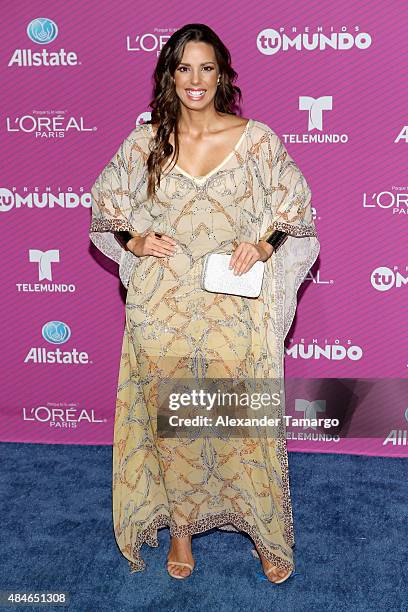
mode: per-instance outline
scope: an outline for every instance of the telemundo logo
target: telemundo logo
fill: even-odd
[[[58,35],[58,28],[56,23],[50,19],[46,18],[36,18],[29,23],[27,27],[27,34],[30,40],[38,44],[48,44],[54,41]]]
[[[55,344],[62,344],[68,341],[71,335],[71,331],[68,325],[63,322],[59,321],[50,321],[43,325],[42,330],[42,335],[45,340],[50,343]]]

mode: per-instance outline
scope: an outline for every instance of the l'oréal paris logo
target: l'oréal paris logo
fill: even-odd
[[[126,45],[127,51],[143,53],[152,53],[159,55],[161,50],[171,36],[176,30],[176,28],[160,27],[156,27],[150,32],[139,33],[132,35],[128,35],[126,38]]]
[[[56,402],[47,402],[47,404],[29,408],[23,407],[22,414],[23,421],[29,421],[43,424],[48,426],[53,429],[59,430],[76,429],[83,423],[93,425],[107,422],[106,418],[100,419],[96,418],[95,409],[81,408],[76,403]]]
[[[393,185],[391,189],[372,192],[364,192],[362,202],[363,208],[374,209],[391,210],[393,215],[401,216],[399,218],[408,218],[408,186],[404,185]]]
[[[48,140],[52,140],[61,139],[73,133],[97,132],[97,126],[92,126],[86,127],[84,116],[70,116],[67,110],[45,109],[35,109],[29,114],[14,116],[6,116],[6,128],[8,133],[16,133],[29,135],[35,139]]]

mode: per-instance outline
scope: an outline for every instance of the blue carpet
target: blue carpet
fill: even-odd
[[[1,577],[0,590],[65,591],[71,595],[70,607],[44,606],[0,607],[12,610],[66,610],[78,612],[110,612],[154,610],[191,612],[213,610],[219,612],[236,610],[302,612],[407,611],[407,547],[406,460],[386,458],[314,453],[289,453],[291,490],[294,509],[296,574],[282,585],[274,585],[261,579],[260,563],[251,553],[254,544],[246,534],[213,530],[193,537],[193,550],[196,566],[192,576],[184,581],[171,579],[164,568],[169,542],[168,528],[158,530],[159,548],[143,545],[142,554],[148,566],[144,572],[131,573],[114,540],[111,512],[111,446],[92,446],[1,443],[0,447],[1,471]]]

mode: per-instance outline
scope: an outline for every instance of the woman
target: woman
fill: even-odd
[[[157,435],[157,386],[160,381],[176,378],[264,379],[283,378],[284,340],[295,315],[297,289],[318,256],[319,247],[310,207],[311,192],[305,179],[276,134],[263,122],[238,116],[233,111],[240,89],[232,84],[237,75],[230,65],[230,54],[216,34],[204,24],[188,24],[173,34],[161,51],[155,71],[155,87],[151,122],[135,127],[93,185],[90,239],[103,253],[119,263],[119,276],[128,291],[116,406],[113,453],[113,512],[115,537],[133,572],[146,568],[139,551],[143,543],[158,547],[157,528],[170,527],[171,540],[167,569],[171,576],[184,579],[194,571],[191,536],[215,527],[246,532],[254,540],[266,577],[274,583],[284,582],[292,573],[294,537],[284,430],[278,438],[164,438]],[[258,260],[265,262],[262,290],[258,299],[210,292],[200,288],[203,259],[208,252],[233,253],[230,263],[235,273],[245,274]],[[273,230],[282,243],[265,242]],[[284,415],[284,400],[279,415]]]

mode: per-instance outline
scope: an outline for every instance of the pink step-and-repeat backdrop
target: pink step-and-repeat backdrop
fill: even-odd
[[[308,180],[322,252],[300,289],[297,316],[287,338],[285,360],[287,413],[298,418],[341,414],[347,422],[340,433],[314,428],[288,426],[288,450],[399,456],[408,456],[407,347],[407,249],[408,153],[407,74],[402,58],[408,58],[408,38],[401,27],[408,18],[407,2],[313,0],[305,2],[141,2],[102,0],[88,3],[15,0],[4,5],[1,56],[2,99],[0,131],[3,163],[0,190],[0,215],[2,228],[1,331],[2,371],[0,441],[88,444],[111,444],[118,369],[125,314],[125,294],[117,275],[117,267],[93,249],[88,237],[90,218],[90,187],[133,127],[149,118],[153,71],[160,49],[174,30],[187,23],[206,23],[218,33],[230,50],[243,97],[242,115],[265,122],[276,131]]]

